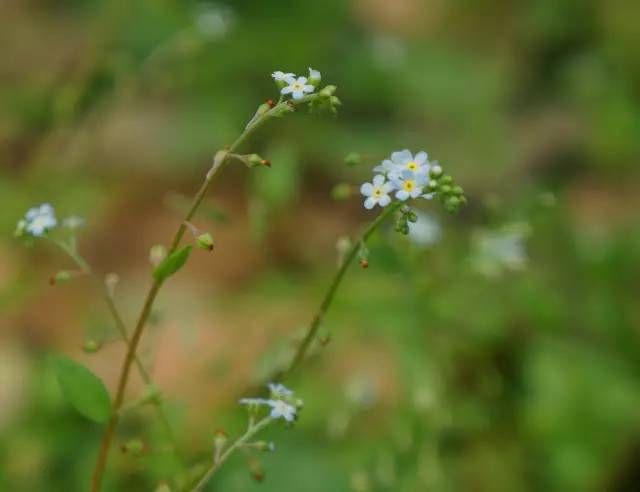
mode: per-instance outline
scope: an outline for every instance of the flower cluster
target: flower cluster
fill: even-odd
[[[25,215],[25,217],[18,222],[15,233],[16,237],[28,236],[35,237],[42,237],[58,226],[58,221],[53,206],[48,203],[46,203],[29,209]],[[72,231],[84,225],[84,219],[77,216],[71,216],[62,220],[62,226]]]
[[[18,222],[16,232],[16,236],[20,236],[26,233],[35,237],[41,237],[49,231],[57,226],[58,222],[53,208],[50,204],[46,203],[39,206],[29,209],[23,219]]]
[[[302,406],[302,401],[296,398],[291,390],[287,388],[283,385],[278,383],[269,383],[270,396],[268,399],[262,398],[241,398],[240,404],[246,405],[252,410],[256,410],[262,406],[266,406],[270,408],[269,416],[274,420],[281,418],[290,423],[296,420],[298,411]]]
[[[371,209],[378,205],[383,208],[391,203],[394,198],[399,201],[405,201],[418,198],[431,199],[435,196],[439,197],[447,210],[455,211],[467,202],[462,188],[454,185],[452,178],[448,176],[443,176],[442,168],[435,162],[430,162],[427,153],[423,151],[413,154],[407,149],[393,152],[389,159],[383,160],[380,164],[373,168],[374,176],[372,182],[364,183],[360,189],[361,193],[365,198],[364,205],[365,209]]]
[[[282,96],[290,95],[293,99],[298,100],[303,98],[307,94],[313,93],[318,86],[321,80],[321,73],[317,70],[309,68],[309,77],[297,76],[294,73],[278,71],[273,72],[272,76],[280,90]]]

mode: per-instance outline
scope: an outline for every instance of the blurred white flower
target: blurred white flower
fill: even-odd
[[[46,203],[37,207],[33,207],[27,211],[25,218],[18,223],[18,228],[20,231],[24,231],[36,237],[40,237],[50,230],[57,226],[57,221],[53,207],[50,204]]]
[[[433,215],[419,211],[414,211],[418,219],[415,223],[409,222],[409,232],[408,236],[411,241],[418,246],[424,248],[428,247],[436,243],[441,239],[442,233],[442,229],[440,223]]]
[[[399,38],[385,35],[378,35],[373,38],[371,42],[371,52],[374,64],[386,70],[390,70],[407,64],[407,52],[405,44]]]
[[[281,89],[281,94],[286,95],[290,94],[295,100],[303,98],[306,93],[310,93],[314,92],[315,88],[313,85],[307,83],[308,79],[302,76],[297,78],[288,74],[284,79],[284,80],[288,85]]]
[[[251,406],[269,405],[270,400],[269,400],[262,398],[243,398],[239,400],[239,404]]]
[[[389,194],[393,189],[392,183],[387,181],[383,175],[376,175],[373,179],[372,183],[365,183],[360,187],[361,194],[366,197],[364,204],[365,209],[371,209],[376,205],[383,207],[387,206],[391,201]]]
[[[471,259],[474,267],[479,273],[489,276],[499,275],[504,270],[516,271],[526,267],[528,259],[525,242],[530,233],[529,224],[519,223],[508,224],[497,230],[487,230],[476,232],[473,239],[473,245],[474,251]]]
[[[293,391],[289,389],[280,383],[268,383],[268,387],[271,393],[271,397],[276,399],[290,397],[293,395]]]
[[[423,151],[418,152],[414,157],[409,150],[398,151],[391,154],[391,160],[394,165],[394,169],[399,174],[408,171],[414,174],[428,175],[429,170],[428,154]]]
[[[271,408],[270,417],[274,419],[282,418],[288,422],[294,421],[296,417],[296,407],[282,400],[268,400],[268,404]]]
[[[228,33],[232,26],[234,21],[234,13],[229,7],[220,5],[201,4],[197,9],[195,19],[195,23],[198,30],[202,35],[210,39],[219,39],[223,37]]]
[[[295,77],[295,73],[287,73],[280,71],[276,71],[271,74],[271,75],[274,80],[278,82],[283,81],[285,81],[285,79]]]

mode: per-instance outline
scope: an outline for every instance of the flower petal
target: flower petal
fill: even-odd
[[[364,207],[368,210],[372,209],[375,205],[377,201],[376,199],[372,197],[368,197],[365,201],[364,203]]]
[[[373,185],[370,183],[364,183],[360,188],[360,192],[365,196],[369,196],[372,194],[373,190]]]

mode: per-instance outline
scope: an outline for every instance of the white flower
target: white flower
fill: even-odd
[[[285,95],[290,94],[292,95],[293,99],[300,99],[304,97],[305,93],[309,93],[314,92],[315,88],[313,85],[307,84],[307,77],[298,77],[297,79],[293,76],[289,74],[283,79],[288,85],[281,89],[281,94]]]
[[[373,168],[373,172],[376,173],[380,173],[386,175],[395,171],[396,170],[396,166],[392,160],[388,159],[384,159],[381,164]]]
[[[269,383],[268,386],[271,393],[272,398],[283,398],[292,396],[293,392],[280,383]]]
[[[419,174],[409,170],[404,170],[400,176],[392,180],[393,185],[397,191],[395,195],[397,199],[404,201],[410,198],[414,199],[420,197],[423,193],[423,188],[428,182],[428,177],[424,174]]]
[[[62,220],[62,225],[67,228],[72,230],[77,229],[81,227],[85,224],[85,222],[84,218],[77,216],[70,216]]]
[[[282,418],[288,422],[294,421],[296,417],[296,407],[282,400],[269,400],[268,404],[271,408],[270,417],[273,419]]]
[[[414,155],[412,155],[410,151],[405,149],[405,150],[392,153],[391,156],[391,160],[395,166],[395,170],[401,173],[405,171],[409,171],[415,174],[428,174],[429,168],[428,156],[426,152],[421,151]]]
[[[26,214],[24,221],[21,221],[22,228],[32,235],[38,237],[43,236],[48,231],[56,227],[57,221],[53,207],[49,204],[43,204],[38,207],[31,208]]]
[[[281,71],[276,71],[271,74],[271,75],[275,81],[284,81],[286,80],[284,79],[296,77],[294,73],[285,73]]]
[[[364,203],[364,207],[367,209],[371,209],[377,204],[381,207],[387,206],[391,201],[389,194],[393,189],[392,183],[387,181],[383,175],[375,175],[371,183],[365,183],[360,187],[361,194],[367,197]]]
[[[320,82],[322,78],[321,73],[321,72],[310,67],[309,68],[309,80],[313,83],[315,82],[316,84]]]

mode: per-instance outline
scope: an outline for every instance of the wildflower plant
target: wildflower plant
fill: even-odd
[[[83,366],[62,357],[56,367],[62,392],[74,407],[84,415],[105,425],[92,476],[91,491],[97,492],[101,490],[111,448],[122,415],[149,404],[154,406],[168,442],[183,470],[176,476],[167,478],[177,490],[201,491],[220,467],[237,449],[274,451],[275,444],[254,440],[263,429],[278,422],[290,428],[298,420],[303,404],[293,391],[280,382],[289,377],[304,361],[314,341],[321,341],[318,332],[350,265],[357,259],[364,268],[369,264],[369,253],[366,243],[375,231],[395,214],[395,230],[408,235],[410,223],[415,223],[418,217],[412,206],[419,201],[438,200],[448,211],[455,212],[467,202],[463,189],[422,151],[414,154],[408,150],[397,151],[373,166],[373,178],[359,187],[367,210],[382,209],[357,238],[342,240],[338,268],[312,320],[286,368],[276,374],[266,396],[241,398],[238,403],[247,411],[246,431],[237,438],[231,438],[223,431],[216,432],[213,442],[213,457],[202,465],[190,468],[164,407],[164,397],[136,352],[149,320],[158,294],[166,282],[189,261],[193,247],[215,252],[214,234],[197,228],[192,222],[213,181],[226,166],[239,163],[256,170],[268,168],[272,163],[256,153],[238,153],[256,131],[274,119],[284,117],[302,107],[335,113],[340,105],[334,84],[321,87],[322,74],[311,67],[307,76],[298,76],[290,72],[275,71],[271,74],[279,94],[277,101],[269,100],[259,105],[238,138],[229,146],[217,152],[200,186],[168,245],[154,245],[149,252],[153,267],[149,278],[150,285],[136,322],[131,330],[119,312],[116,301],[119,278],[115,273],[99,275],[83,257],[77,246],[77,235],[84,224],[84,218],[71,216],[58,221],[53,206],[45,204],[30,209],[18,223],[16,236],[26,241],[47,240],[61,249],[76,264],[77,270],[61,270],[52,279],[53,284],[83,276],[92,279],[102,296],[122,341],[127,347],[113,400],[100,379]],[[131,402],[125,402],[125,392],[135,366],[146,386],[142,394]],[[144,451],[144,444],[136,438],[121,447],[133,455]],[[103,340],[88,340],[84,346],[86,353],[99,352]],[[353,186],[343,185],[340,196],[348,196]],[[360,157],[352,153],[348,162],[355,163]]]

